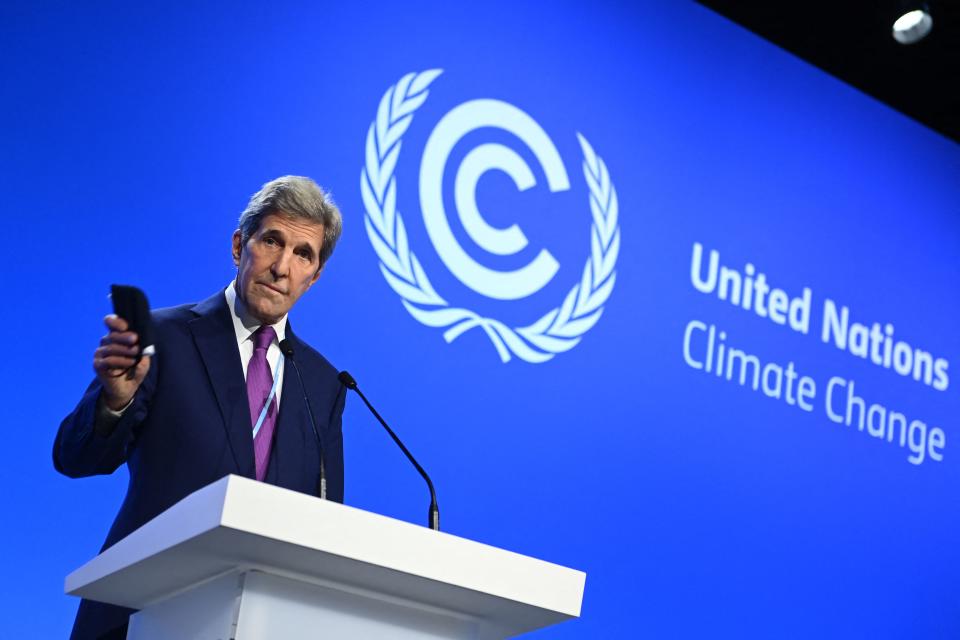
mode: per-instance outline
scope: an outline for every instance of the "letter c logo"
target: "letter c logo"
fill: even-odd
[[[551,193],[569,189],[569,180],[558,151],[543,129],[525,112],[505,102],[488,99],[467,101],[454,108],[441,119],[427,141],[421,164],[419,180],[421,208],[427,232],[441,259],[451,272],[467,286],[488,297],[503,300],[516,300],[537,292],[549,282],[560,268],[557,262],[545,248],[527,265],[512,271],[498,271],[487,268],[470,257],[453,235],[443,204],[443,179],[446,162],[455,145],[468,133],[481,127],[495,127],[516,135],[531,150],[543,169]],[[494,228],[482,218],[476,203],[476,188],[481,176],[488,171],[498,170],[507,174],[521,192],[536,185],[535,176],[521,156],[502,144],[483,144],[469,151],[457,171],[454,188],[455,203],[460,220],[469,237],[481,248],[495,255],[512,255],[527,247],[528,239],[516,224],[504,229]]]

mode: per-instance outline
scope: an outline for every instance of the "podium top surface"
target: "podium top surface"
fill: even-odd
[[[214,577],[233,571],[252,569],[410,603],[492,621],[520,633],[580,615],[585,573],[358,509],[237,476],[228,476],[190,495],[69,575],[64,582],[67,594],[139,609]]]

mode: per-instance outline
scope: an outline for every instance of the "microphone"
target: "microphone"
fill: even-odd
[[[428,486],[431,496],[431,502],[428,514],[428,527],[439,532],[439,511],[434,486],[428,475],[401,441],[359,389],[356,380],[346,371],[342,371],[338,374],[338,378],[345,387],[356,392],[384,428],[424,479]]]
[[[320,499],[326,499],[327,488],[326,484],[325,459],[324,448],[316,426],[316,422],[305,388],[302,376],[298,365],[294,357],[294,350],[290,340],[286,339],[279,342],[279,347],[284,356],[293,364],[300,386],[312,429],[316,438],[320,454],[320,477],[317,492]]]

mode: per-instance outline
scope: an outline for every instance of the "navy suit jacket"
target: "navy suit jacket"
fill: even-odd
[[[157,350],[148,373],[130,406],[108,434],[95,421],[101,386],[95,379],[73,412],[63,421],[55,439],[53,455],[55,468],[71,478],[110,473],[126,462],[130,474],[127,494],[102,548],[109,547],[191,493],[230,473],[255,478],[252,426],[235,328],[222,290],[203,302],[153,312]],[[320,453],[294,369],[284,372],[276,433],[265,482],[315,496],[319,481]],[[341,422],[347,389],[338,381],[336,368],[293,334],[288,324],[286,333],[301,371],[324,450],[328,498],[343,502],[343,464]],[[79,609],[72,639],[98,638],[114,629],[123,629],[132,610],[83,600]]]

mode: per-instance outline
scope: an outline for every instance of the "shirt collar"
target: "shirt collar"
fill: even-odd
[[[231,315],[238,345],[250,339],[254,333],[262,324],[250,314],[246,306],[236,293],[235,286],[235,280],[226,287],[224,293]],[[272,325],[275,331],[277,344],[285,339],[285,330],[288,314],[284,314],[277,323]]]

